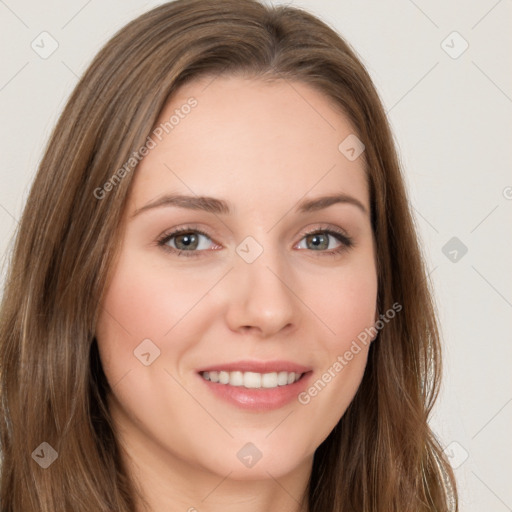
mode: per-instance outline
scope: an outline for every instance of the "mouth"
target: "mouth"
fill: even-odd
[[[205,380],[216,383],[238,387],[244,387],[248,389],[269,389],[291,385],[300,380],[307,372],[300,373],[283,371],[266,373],[248,372],[219,370],[221,371],[208,371],[200,372],[200,374]]]
[[[212,396],[237,407],[237,408],[257,412],[267,411],[277,409],[297,400],[298,394],[305,389],[313,373],[312,369],[304,366],[284,361],[269,362],[242,361],[235,363],[221,364],[202,369],[197,372],[199,378],[206,386]]]

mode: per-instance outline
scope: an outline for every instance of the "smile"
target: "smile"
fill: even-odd
[[[288,372],[284,371],[267,373],[263,373],[235,371],[217,371],[201,372],[200,375],[206,380],[211,382],[233,386],[243,387],[251,389],[267,389],[290,385],[298,381],[305,373]]]

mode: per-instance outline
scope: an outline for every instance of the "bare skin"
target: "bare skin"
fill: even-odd
[[[197,370],[208,366],[239,361],[288,361],[311,368],[310,386],[349,349],[353,340],[375,321],[377,280],[368,191],[362,157],[349,161],[337,146],[355,130],[324,95],[306,84],[282,81],[271,83],[236,76],[189,82],[176,93],[160,117],[164,122],[192,96],[198,102],[144,158],[136,171],[126,211],[122,246],[104,302],[96,333],[104,370],[113,391],[109,404],[130,471],[153,512],[234,512],[297,512],[307,510],[306,491],[315,451],[346,411],[362,379],[369,346],[364,346],[307,404],[295,399],[276,409],[261,411],[243,409],[213,394]],[[231,214],[168,205],[138,210],[167,194],[214,197],[230,203]],[[340,193],[351,199],[309,212],[295,211],[301,201]],[[152,360],[157,346],[160,353],[147,367],[133,354],[144,339]],[[248,442],[261,457],[251,468],[241,459],[239,452]],[[263,251],[250,264],[243,256],[259,250]],[[166,236],[183,226],[189,235]]]

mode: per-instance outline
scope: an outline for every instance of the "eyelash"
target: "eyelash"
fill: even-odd
[[[156,245],[162,248],[164,251],[175,254],[178,256],[193,257],[198,257],[207,250],[194,250],[192,251],[178,250],[165,244],[171,239],[182,234],[187,234],[192,233],[202,235],[211,240],[211,238],[206,232],[191,226],[185,226],[175,230],[170,233],[165,233],[156,241]],[[353,239],[340,230],[333,228],[325,228],[319,227],[302,234],[301,240],[309,236],[316,234],[326,234],[332,236],[342,244],[337,248],[332,250],[316,251],[310,251],[320,253],[319,255],[336,257],[335,256],[353,247],[354,243]]]

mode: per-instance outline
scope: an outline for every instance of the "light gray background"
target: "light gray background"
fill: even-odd
[[[307,8],[339,31],[356,50],[372,76],[388,112],[407,179],[410,195],[435,291],[444,338],[445,367],[442,393],[431,422],[451,458],[461,490],[461,510],[471,512],[512,510],[512,441],[511,330],[512,294],[511,247],[512,187],[511,160],[512,110],[511,33],[512,9],[511,0],[462,2],[395,0],[377,1],[297,0],[287,3]],[[0,190],[0,253],[6,255],[47,139],[77,79],[102,45],[129,20],[163,2],[128,0],[74,0],[70,1],[0,0],[0,42],[2,65],[0,69],[1,143]],[[59,43],[56,51],[44,60],[31,48],[31,42],[49,50],[49,40],[40,41],[45,30]],[[458,247],[442,248],[454,236],[469,249],[464,256]],[[464,39],[469,46],[459,57],[453,58],[465,47]]]

